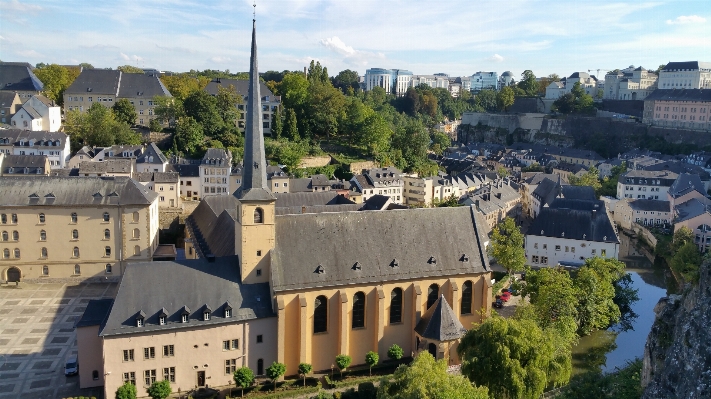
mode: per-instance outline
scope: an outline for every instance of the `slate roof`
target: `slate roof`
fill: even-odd
[[[213,95],[218,95],[218,87],[229,88],[230,85],[234,86],[236,92],[246,98],[248,96],[249,80],[225,79],[214,79],[208,83],[204,90]],[[269,96],[272,102],[274,99],[274,95],[268,87],[262,82],[260,82],[260,93],[262,97]]]
[[[570,239],[601,242],[619,242],[616,234],[602,201],[593,201],[567,200],[567,203],[561,202],[561,206],[565,203],[565,207],[544,207],[528,229],[527,235],[552,237]],[[600,203],[595,211],[590,210],[572,209],[577,208],[594,207],[596,203]]]
[[[84,161],[80,163],[78,168],[80,174],[91,173],[130,173],[135,169],[132,167],[133,159],[108,159],[100,162],[88,161]]]
[[[415,209],[380,212],[355,212],[276,216],[276,247],[271,253],[271,278],[274,291],[285,291],[327,286],[335,286],[411,279],[435,276],[483,273],[489,270],[488,259],[484,247],[485,234],[482,230],[481,219],[475,219],[475,209],[468,207]],[[353,265],[357,262],[363,266],[355,271]],[[323,269],[324,273],[318,273],[319,264]]]
[[[343,212],[356,211],[362,210],[363,206],[362,204],[338,204],[336,205],[320,205],[302,206],[280,207],[275,209],[275,215],[281,215],[305,214]]]
[[[670,212],[670,202],[666,201],[643,199],[637,199],[629,202],[629,206],[634,210],[644,211],[663,212]]]
[[[177,172],[136,172],[132,174],[135,179],[141,182],[148,182],[152,181],[155,183],[179,183],[179,176]]]
[[[415,327],[415,331],[422,337],[428,339],[443,342],[456,340],[462,337],[468,331],[463,326],[442,294],[437,300],[426,312]]]
[[[561,190],[563,198],[569,199],[588,200],[596,200],[595,192],[593,188],[589,186],[576,186],[568,185],[566,186],[561,186]]]
[[[231,161],[232,157],[230,151],[223,149],[209,148],[206,152],[202,159],[202,165],[209,164],[219,166],[227,167]]]
[[[122,76],[121,71],[115,70],[93,69],[84,69],[65,91],[65,95],[71,94],[106,95],[111,95],[118,96],[120,83]]]
[[[321,187],[327,186],[330,187],[330,183],[328,178],[326,175],[320,174],[316,174],[318,175],[312,175],[311,178],[311,185],[312,187],[316,186]]]
[[[209,195],[204,197],[200,203],[188,218],[186,218],[186,225],[197,242],[196,248],[201,256],[204,257],[211,254],[217,256],[226,256],[235,254],[234,240],[236,216],[237,202],[236,198],[231,195]]]
[[[644,102],[657,100],[666,101],[688,101],[711,102],[711,90],[707,89],[657,89],[646,97]]]
[[[542,205],[549,204],[559,195],[558,190],[561,186],[555,181],[546,178],[541,181],[533,192],[532,196],[537,199]],[[558,179],[560,178],[558,175]]]
[[[114,299],[109,298],[104,298],[100,299],[93,299],[89,301],[80,319],[75,323],[74,328],[93,326],[100,326],[100,330],[102,328],[108,317],[112,307]]]
[[[707,69],[711,69],[711,63],[695,61],[685,61],[683,62],[670,62],[662,69],[665,71],[691,70],[697,70],[700,68]]]
[[[152,76],[144,74],[126,73],[121,73],[121,76],[119,86],[118,97],[125,98],[138,98],[142,97],[152,100],[154,96],[164,96],[171,97],[170,93],[157,76]]]
[[[44,87],[43,83],[35,76],[30,65],[26,63],[12,63],[0,62],[0,90],[15,91],[42,91]]]
[[[711,213],[709,211],[709,207],[696,198],[694,198],[681,204],[675,206],[674,210],[676,218],[675,219],[675,223],[683,222],[694,218],[707,212]]]
[[[8,169],[11,167],[15,169],[14,173],[24,173],[24,168],[29,168],[29,173],[45,173],[44,169],[39,172],[36,169],[43,169],[46,165],[47,155],[6,155],[2,159],[2,173],[10,173]]]
[[[39,205],[68,206],[84,205],[95,206],[102,206],[117,205],[120,200],[120,205],[150,205],[159,195],[144,187],[139,183],[127,177],[74,177],[38,176],[36,177],[5,177],[0,185],[0,206],[16,206]]]
[[[34,131],[15,129],[8,129],[6,130],[0,130],[0,139],[3,138],[9,139],[9,144],[16,146],[20,146],[20,141],[24,141],[24,146],[29,147],[29,140],[36,140],[32,148],[45,147],[51,147],[60,150],[64,148],[68,139],[68,135],[61,132]],[[55,144],[59,145],[49,145],[50,143]]]
[[[140,163],[163,164],[169,162],[165,156],[155,143],[151,142],[146,147],[142,154],[138,157],[136,162]],[[151,162],[149,157],[153,157]]]
[[[317,192],[306,192],[284,193],[274,193],[276,200],[276,208],[289,207],[314,206],[321,205],[338,205],[353,204],[355,203],[340,195],[335,191],[321,191]]]
[[[704,185],[701,181],[699,176],[693,174],[681,173],[674,182],[669,188],[668,192],[672,197],[676,198],[684,195],[693,191],[697,191],[706,197],[706,191]]]
[[[199,177],[199,165],[195,164],[174,164],[170,166],[182,177]]]
[[[112,309],[105,326],[100,332],[100,336],[110,336],[127,334],[221,325],[267,317],[276,317],[271,308],[271,297],[268,283],[250,284],[241,284],[237,256],[218,258],[212,263],[204,259],[194,260],[147,262],[136,263],[127,265]],[[181,312],[184,306],[190,309],[189,323],[181,323]],[[140,312],[145,313],[145,326],[136,327],[136,317]],[[167,324],[159,325],[158,316],[163,310],[167,313]],[[224,308],[228,302],[232,309],[232,317],[224,318]],[[213,311],[209,320],[203,321],[203,311],[207,307]]]
[[[0,107],[8,107],[13,103],[15,98],[18,94],[13,91],[10,91],[0,90]],[[21,104],[18,105],[21,106]]]

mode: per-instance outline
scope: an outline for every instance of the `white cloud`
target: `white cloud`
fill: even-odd
[[[676,18],[673,20],[667,20],[666,23],[670,25],[681,24],[704,23],[706,22],[706,19],[702,17],[695,15],[691,15],[689,16],[680,16]]]
[[[132,58],[134,61],[143,61],[144,59],[145,58],[135,55],[133,55]]]
[[[37,12],[43,9],[41,6],[30,4],[23,4],[16,0],[13,0],[9,2],[0,2],[0,8],[4,10],[10,11],[25,12]]]
[[[40,53],[34,50],[21,50],[16,53],[24,57],[40,57],[44,56]]]
[[[216,63],[220,63],[222,64],[227,63],[231,61],[231,58],[227,57],[220,56],[216,56],[211,58],[210,57],[210,61]]]
[[[368,65],[369,61],[373,59],[384,59],[385,55],[382,53],[377,53],[358,50],[355,49],[351,46],[346,45],[339,37],[335,36],[328,38],[320,40],[321,45],[334,52],[343,56],[344,56],[344,62],[348,64],[362,66]]]
[[[125,60],[126,61],[130,61],[131,58],[127,55],[121,52],[120,55],[121,59]]]
[[[495,54],[490,57],[487,58],[488,61],[496,62],[499,63],[504,61],[504,57],[498,54]]]

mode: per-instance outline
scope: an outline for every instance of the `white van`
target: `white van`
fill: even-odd
[[[76,355],[72,355],[66,362],[64,370],[65,376],[69,376],[78,374],[78,360]]]

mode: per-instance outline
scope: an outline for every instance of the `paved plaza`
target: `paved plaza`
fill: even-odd
[[[64,377],[64,366],[66,359],[77,352],[76,337],[73,325],[81,316],[89,300],[116,296],[117,283],[93,283],[89,284],[65,283],[30,284],[22,283],[18,286],[10,285],[0,285],[0,399],[18,398],[49,399],[77,396],[102,396],[102,388],[79,390],[78,376]]]

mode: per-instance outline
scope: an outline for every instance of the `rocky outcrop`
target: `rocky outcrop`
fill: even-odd
[[[642,384],[645,389],[642,398],[649,399],[662,399],[679,398],[692,399],[711,398],[711,262],[706,262],[701,268],[700,282],[697,286],[687,287],[683,295],[673,295],[661,299],[655,308],[656,318],[645,346],[642,375]]]

